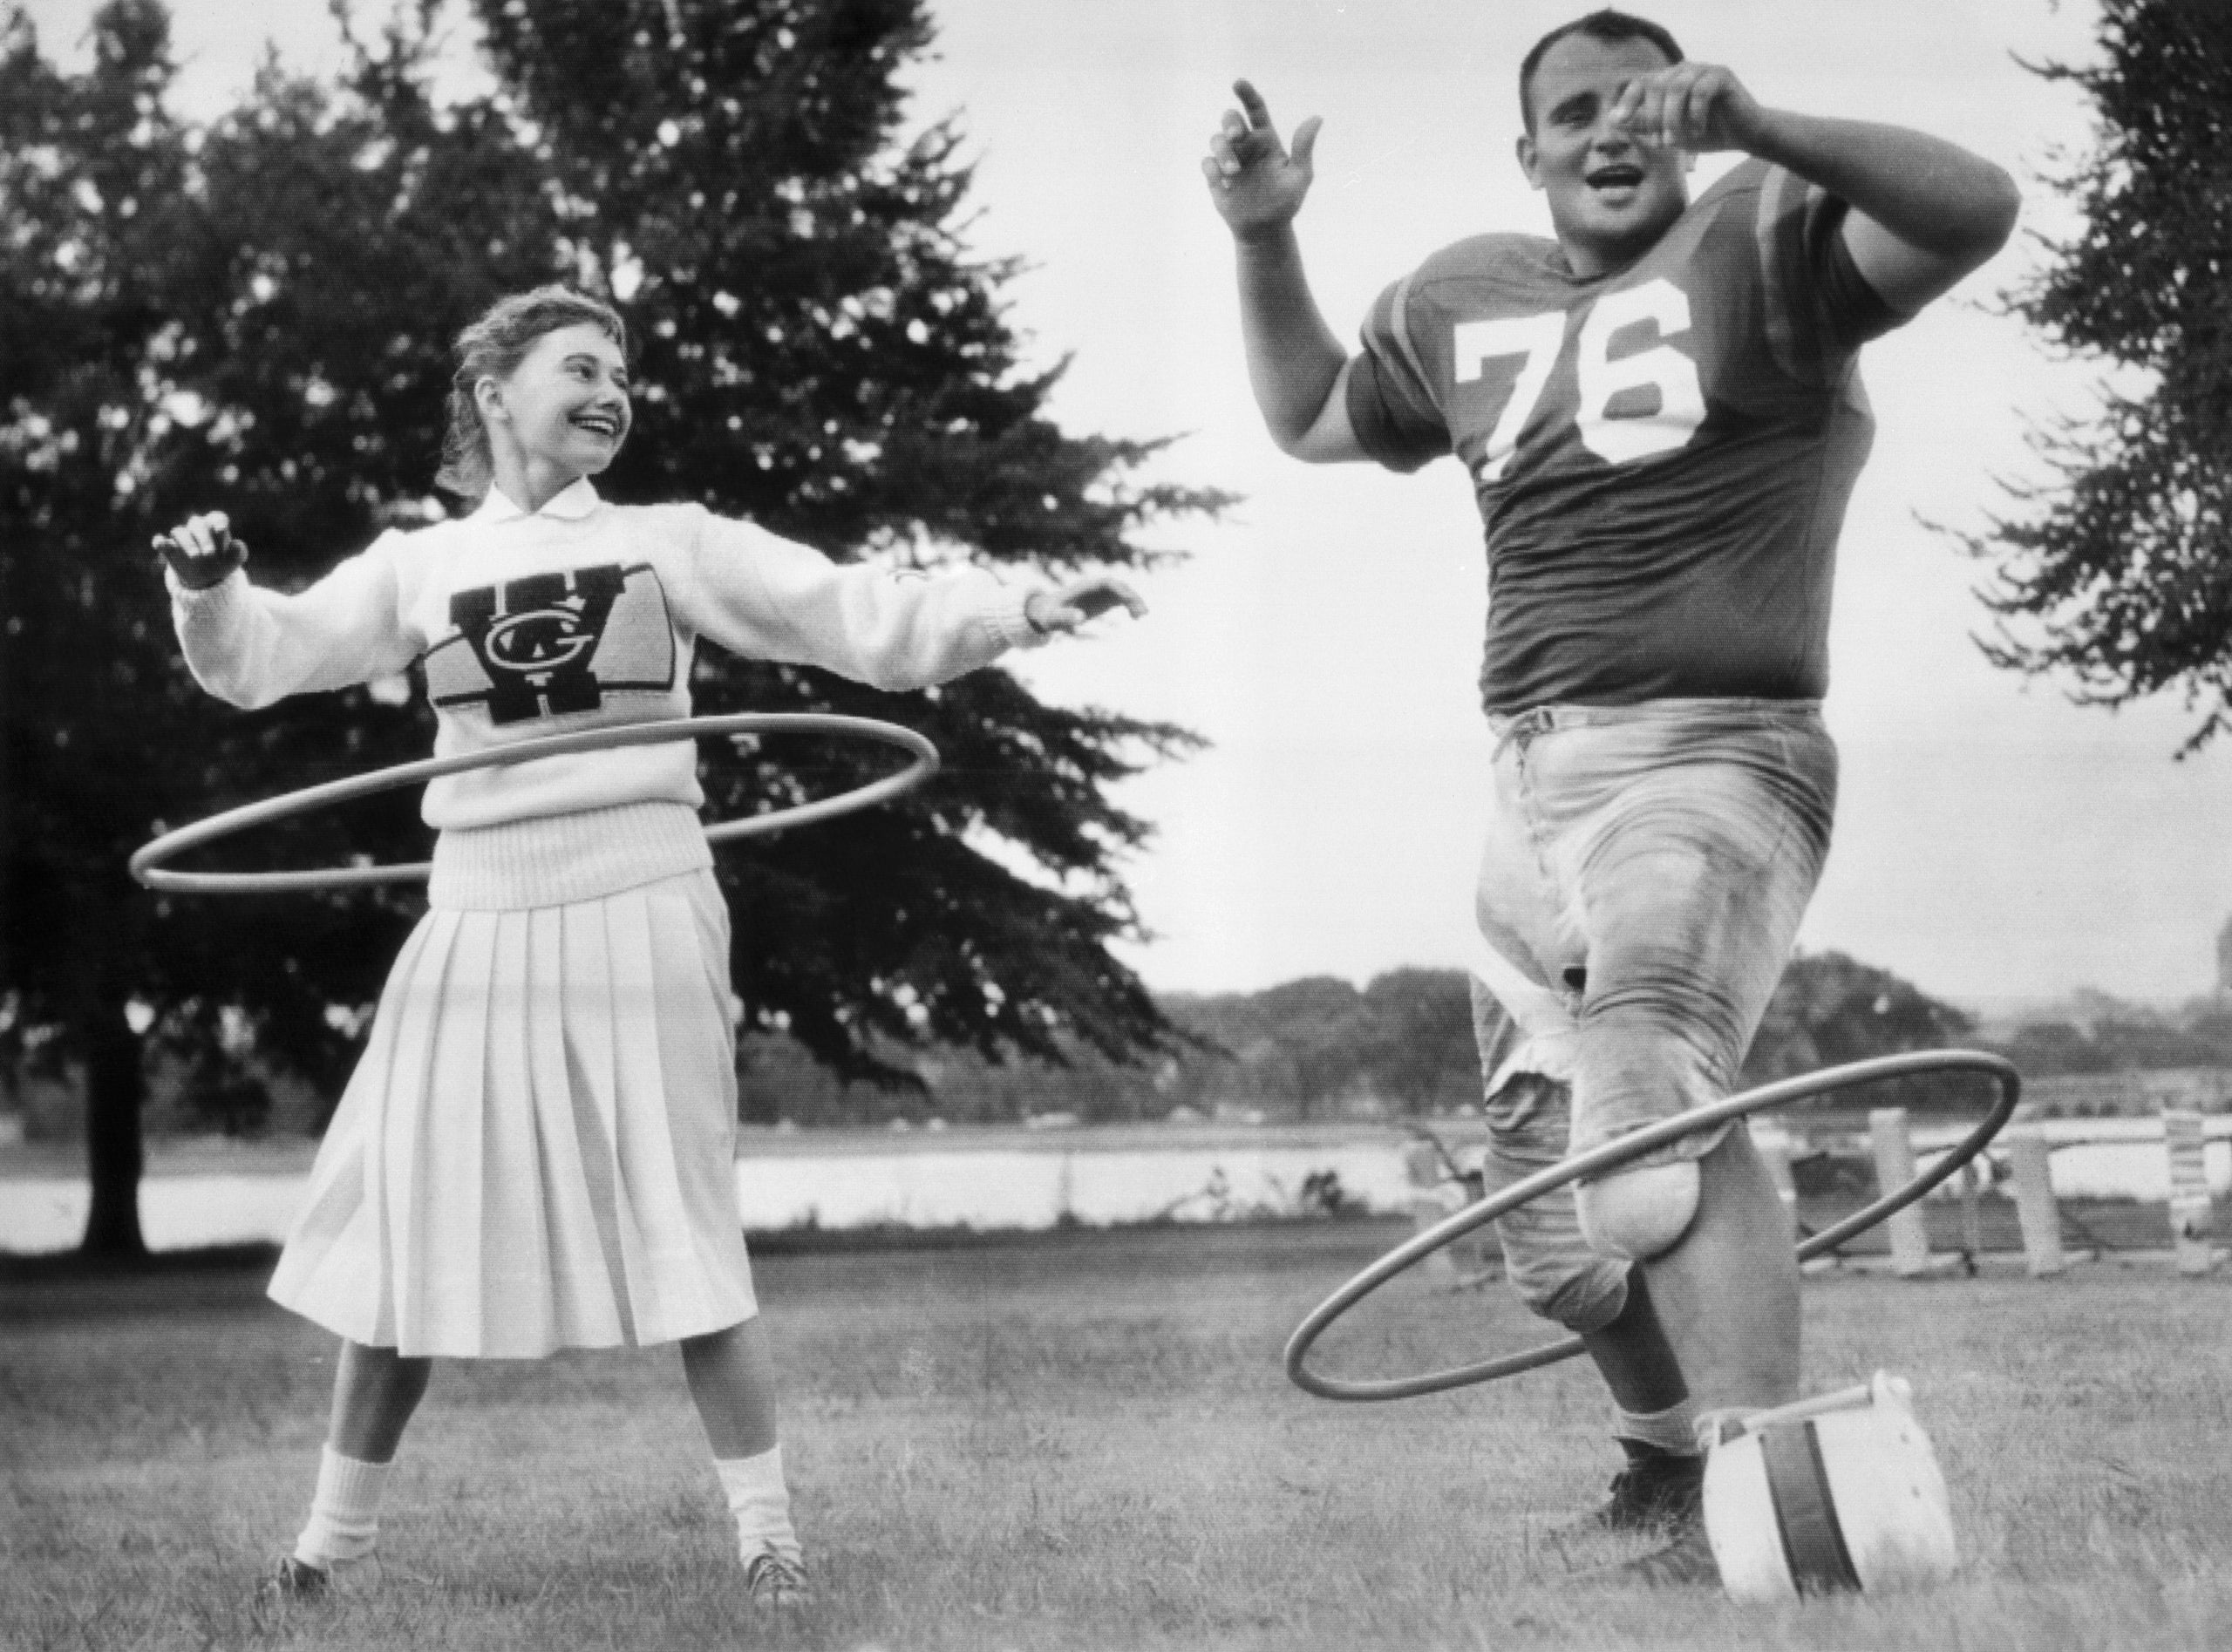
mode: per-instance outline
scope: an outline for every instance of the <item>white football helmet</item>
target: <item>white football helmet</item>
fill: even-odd
[[[1947,1579],[1959,1564],[1947,1491],[1929,1443],[1912,1415],[1910,1385],[1880,1371],[1870,1383],[1747,1417],[1716,1417],[1700,1426],[1707,1451],[1703,1497],[1706,1533],[1725,1589],[1736,1600],[1770,1603],[1839,1589],[1873,1591]]]

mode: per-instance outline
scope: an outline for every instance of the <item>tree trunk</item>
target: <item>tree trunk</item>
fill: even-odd
[[[80,1251],[89,1255],[135,1256],[146,1254],[137,1200],[144,1163],[141,1112],[145,1086],[140,1042],[127,1023],[124,1003],[102,994],[84,1019],[79,1030],[85,1056],[86,1090],[85,1127],[91,1207]]]

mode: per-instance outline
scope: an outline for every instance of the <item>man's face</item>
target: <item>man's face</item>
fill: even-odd
[[[1590,277],[1630,262],[1654,242],[1686,207],[1689,156],[1682,151],[1642,145],[1609,120],[1610,110],[1624,82],[1671,66],[1657,47],[1640,38],[1609,43],[1577,33],[1557,40],[1538,65],[1531,94],[1534,130],[1518,140],[1518,158],[1531,183],[1545,193],[1555,233],[1576,275]]]

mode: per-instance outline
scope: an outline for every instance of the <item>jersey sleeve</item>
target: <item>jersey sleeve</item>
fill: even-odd
[[[1766,299],[1766,319],[1769,340],[1779,364],[1793,379],[1820,384],[1836,378],[1861,345],[1893,330],[1902,319],[1868,283],[1858,269],[1841,233],[1849,208],[1848,203],[1779,167],[1766,167],[1758,193],[1755,232]]]
[[[1385,289],[1373,304],[1362,330],[1362,352],[1351,360],[1347,386],[1347,411],[1359,445],[1371,458],[1390,469],[1409,472],[1452,451],[1452,438],[1428,364],[1414,343],[1411,318],[1415,277],[1408,277]]]
[[[235,705],[255,710],[296,693],[330,690],[398,674],[406,668],[418,650],[404,623],[395,554],[404,536],[391,529],[362,554],[346,560],[303,592],[288,594],[256,587],[239,570],[208,589],[191,590],[168,574],[174,621],[189,670],[204,689]]]
[[[986,665],[1011,648],[1033,646],[1046,640],[1030,626],[1024,609],[1028,594],[1004,586],[986,571],[970,567],[935,574],[897,573],[870,563],[838,564],[813,547],[786,540],[752,524],[698,511],[688,578],[677,602],[691,629],[742,656],[815,665],[881,689],[901,691],[939,683]]]

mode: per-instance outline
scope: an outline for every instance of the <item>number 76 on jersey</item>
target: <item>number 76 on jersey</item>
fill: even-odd
[[[1691,330],[1689,296],[1671,281],[1660,278],[1597,298],[1582,314],[1575,357],[1575,430],[1589,450],[1610,464],[1630,462],[1681,447],[1704,421],[1705,406],[1695,362],[1668,341]],[[1550,389],[1572,311],[1559,309],[1530,316],[1458,323],[1453,329],[1453,378],[1460,387],[1518,364],[1508,397],[1497,416],[1474,470],[1480,483],[1500,481],[1520,438]],[[1619,335],[1639,324],[1655,325],[1658,343],[1614,358],[1610,349]]]

